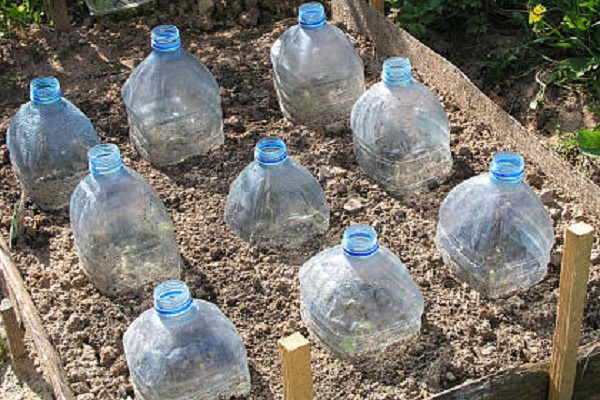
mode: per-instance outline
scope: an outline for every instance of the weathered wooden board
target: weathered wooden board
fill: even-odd
[[[517,369],[467,382],[430,398],[432,400],[547,400],[549,384],[549,363],[542,363],[522,367]],[[581,348],[579,352],[576,380],[573,398],[575,400],[600,400],[600,344],[591,344]]]
[[[67,382],[66,376],[62,366],[61,361],[54,348],[49,340],[39,315],[31,298],[28,293],[20,273],[11,258],[9,249],[2,238],[0,236],[0,268],[5,284],[6,288],[10,291],[20,313],[21,319],[26,330],[34,341],[40,363],[44,371],[46,377],[52,386],[56,397],[61,400],[74,400],[75,398]]]

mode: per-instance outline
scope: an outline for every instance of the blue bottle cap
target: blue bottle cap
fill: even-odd
[[[123,166],[123,161],[118,147],[114,144],[101,144],[93,147],[88,151],[89,168],[92,174],[97,175],[109,174],[118,170]]]
[[[62,93],[59,81],[54,77],[48,76],[50,77],[39,77],[30,81],[30,100],[36,104],[48,104],[53,103],[61,99]]]
[[[413,78],[413,73],[411,65],[409,59],[401,57],[393,57],[395,58],[390,58],[384,61],[383,66],[382,78],[385,83],[391,85],[395,85],[404,84],[410,82]]]
[[[257,144],[254,152],[255,158],[260,164],[267,165],[273,165],[281,163],[289,157],[285,143],[280,139],[276,137],[269,137],[260,140]]]
[[[187,286],[184,282],[176,280],[171,280],[159,284],[154,290],[154,307],[160,316],[175,316],[180,315],[192,307],[193,299]]]
[[[342,244],[345,254],[355,257],[365,257],[376,253],[379,248],[379,244],[376,231],[371,226],[364,224],[356,224],[358,225],[353,225],[347,228],[344,232]]]
[[[299,8],[299,21],[301,26],[305,28],[314,28],[319,27],[325,25],[326,21],[326,16],[324,8],[322,4],[315,2],[311,2],[303,4]]]
[[[180,48],[181,44],[179,31],[178,28],[172,25],[162,25],[155,27],[152,31],[152,35],[151,44],[153,49],[155,50],[164,52],[173,51]]]
[[[522,181],[524,177],[524,160],[522,156],[515,152],[499,152],[494,155],[492,162],[490,164],[490,172],[494,178],[500,181],[510,183],[517,183]]]

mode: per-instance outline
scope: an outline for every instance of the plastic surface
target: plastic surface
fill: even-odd
[[[491,172],[474,177],[455,187],[441,205],[437,233],[437,245],[445,263],[450,265],[457,277],[479,292],[490,297],[498,297],[533,285],[541,281],[546,274],[554,237],[551,219],[537,195],[522,181],[524,166],[522,157],[516,153],[502,152],[496,154],[490,166]]]
[[[395,195],[401,195],[420,190],[432,183],[443,181],[452,170],[452,159],[450,149],[450,134],[448,117],[438,99],[427,87],[413,79],[409,61],[404,58],[393,58],[385,61],[382,76],[383,81],[374,85],[357,101],[352,111],[351,120],[355,156],[363,171],[379,183],[389,192]]]
[[[72,193],[79,182],[87,173],[87,150],[100,142],[90,121],[79,109],[63,97],[58,80],[52,77],[41,77],[30,82],[31,101],[23,105],[12,119],[7,134],[7,143],[14,172],[25,190],[35,204],[42,209],[49,210],[59,209],[67,207]]]
[[[148,284],[154,284],[169,279],[180,278],[180,260],[172,223],[165,207],[154,190],[140,175],[124,166],[117,146],[110,144],[97,145],[89,151],[91,173],[76,187],[71,200],[70,221],[80,261],[80,266],[96,287],[105,294],[112,295],[131,293]]]
[[[301,267],[300,274],[301,314],[310,332],[319,339],[328,350],[340,357],[350,357],[380,353],[390,345],[407,339],[419,333],[421,325],[421,317],[424,310],[424,300],[408,271],[399,258],[386,248],[379,246],[375,231],[369,225],[355,225],[345,229],[343,244],[327,249],[312,258]]]
[[[324,192],[314,177],[303,167],[288,157],[286,146],[279,138],[266,138],[258,142],[255,152],[255,161],[245,168],[232,184],[227,199],[225,213],[226,223],[238,236],[247,241],[265,247],[274,246],[297,247],[316,235],[325,232],[329,225],[329,208]]]
[[[224,143],[222,112],[219,86],[204,64],[181,47],[179,32],[175,26],[158,26],[152,30],[152,52],[132,73],[124,85],[122,91],[123,100],[127,109],[131,140],[138,151],[146,160],[159,167],[178,163],[192,156],[203,155],[218,147]]]
[[[149,2],[153,0],[86,0],[87,5],[93,15],[102,15],[122,11],[127,9],[136,7]]]
[[[326,23],[323,6],[317,3],[308,3],[300,6],[300,24],[289,29],[276,41],[271,50],[271,58],[274,71],[275,86],[278,96],[281,109],[285,117],[296,123],[311,126],[320,126],[348,120],[353,105],[365,90],[363,63],[346,35],[339,29]]]
[[[230,321],[214,304],[201,300],[193,300],[186,285],[178,281],[168,281],[157,286],[154,293],[155,307],[146,311],[131,324],[125,333],[123,340],[125,353],[136,393],[136,398],[146,400],[205,400],[228,399],[232,396],[246,395],[250,390],[250,378],[245,347],[235,327]]]

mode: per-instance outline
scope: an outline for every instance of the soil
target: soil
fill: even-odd
[[[247,347],[252,378],[251,399],[279,399],[283,398],[277,340],[296,331],[308,335],[299,313],[298,271],[302,263],[318,252],[340,242],[344,228],[353,223],[369,223],[377,229],[381,243],[401,257],[426,299],[422,331],[418,340],[378,365],[353,364],[335,359],[313,341],[312,361],[316,399],[422,399],[462,382],[549,357],[554,324],[564,227],[576,221],[590,219],[559,188],[548,185],[542,172],[527,159],[527,181],[543,198],[554,223],[556,241],[548,274],[542,283],[504,299],[488,300],[455,279],[435,249],[434,238],[439,204],[453,187],[469,177],[485,172],[493,153],[505,148],[490,126],[479,123],[469,110],[458,109],[450,94],[437,92],[450,117],[452,154],[455,164],[450,180],[416,196],[400,199],[392,198],[361,172],[353,157],[351,132],[346,125],[313,130],[293,125],[282,117],[273,87],[269,50],[275,39],[296,22],[292,18],[273,23],[265,20],[257,27],[223,26],[207,33],[193,27],[182,27],[183,45],[206,64],[222,87],[226,142],[206,157],[196,157],[178,166],[157,170],[138,156],[129,140],[125,110],[119,92],[130,72],[148,54],[150,29],[162,19],[158,13],[121,20],[106,20],[75,28],[73,47],[67,52],[57,51],[55,35],[43,28],[20,40],[0,39],[1,73],[8,80],[0,100],[0,130],[6,130],[12,116],[27,99],[29,79],[49,73],[59,78],[65,96],[89,116],[103,141],[119,144],[127,165],[140,173],[155,187],[173,219],[184,263],[183,278],[192,289],[194,296],[216,303],[237,327]],[[110,299],[99,294],[80,270],[66,213],[44,213],[28,202],[24,233],[19,238],[14,256],[78,399],[120,399],[134,396],[122,347],[123,332],[138,315],[152,305],[150,289],[141,297]],[[230,183],[252,159],[254,143],[271,134],[285,139],[291,156],[320,178],[331,208],[331,229],[296,252],[263,251],[238,239],[224,224],[223,211]],[[11,169],[4,135],[0,136],[0,232],[6,239],[12,214],[20,197],[20,189]],[[584,320],[582,343],[600,340],[600,256],[596,242]],[[374,58],[371,44],[363,38],[352,38],[365,64],[369,85],[379,80],[381,61]]]

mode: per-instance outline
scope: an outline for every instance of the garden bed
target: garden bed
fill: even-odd
[[[133,68],[148,54],[150,28],[164,22],[158,14],[118,21],[105,20],[73,32],[80,39],[68,53],[56,53],[51,32],[43,31],[20,41],[2,39],[2,74],[14,80],[2,98],[0,130],[5,131],[12,116],[26,99],[30,78],[51,73],[60,79],[65,95],[89,116],[103,141],[119,144],[127,165],[142,174],[157,190],[172,216],[184,262],[183,277],[196,297],[215,302],[236,325],[247,347],[252,377],[252,399],[283,398],[276,340],[297,330],[307,334],[299,313],[298,270],[302,263],[322,249],[339,243],[344,228],[353,223],[370,223],[377,229],[382,244],[401,256],[424,295],[426,303],[421,337],[402,356],[387,360],[384,368],[364,368],[331,358],[316,342],[313,347],[313,369],[316,399],[422,399],[466,381],[550,357],[564,228],[577,220],[597,223],[598,207],[586,200],[592,193],[583,179],[558,159],[548,161],[533,138],[505,134],[511,120],[501,120],[470,94],[457,88],[456,74],[443,60],[428,67],[415,57],[416,75],[435,89],[450,115],[452,150],[455,166],[448,182],[411,198],[393,199],[360,171],[353,157],[351,132],[346,125],[317,131],[295,126],[281,117],[273,87],[269,50],[275,39],[296,21],[289,19],[252,28],[230,27],[204,34],[199,29],[182,29],[183,46],[204,61],[222,87],[226,144],[206,157],[197,157],[177,166],[158,171],[138,156],[128,138],[128,125],[119,90]],[[437,252],[433,242],[439,204],[453,187],[472,176],[486,171],[493,152],[516,148],[526,157],[526,181],[543,197],[554,222],[556,242],[548,275],[538,286],[505,299],[487,300],[455,280]],[[69,384],[80,399],[126,398],[133,395],[121,342],[126,327],[144,310],[152,306],[150,289],[144,298],[122,298],[112,301],[97,292],[80,270],[67,215],[43,213],[28,203],[24,234],[19,238],[14,258],[66,372]],[[243,242],[225,227],[223,212],[229,186],[238,173],[251,161],[256,140],[269,135],[281,136],[288,144],[290,155],[319,177],[331,206],[331,227],[327,233],[296,252],[262,251]],[[600,247],[596,241],[581,343],[600,341]],[[3,238],[7,237],[11,216],[21,193],[11,170],[4,135],[0,139],[0,207]],[[369,85],[379,80],[382,57],[388,55],[380,43],[357,34],[352,38],[365,63]],[[359,2],[334,1],[334,9]],[[366,32],[371,38],[382,32]],[[558,164],[563,170],[552,172]]]

